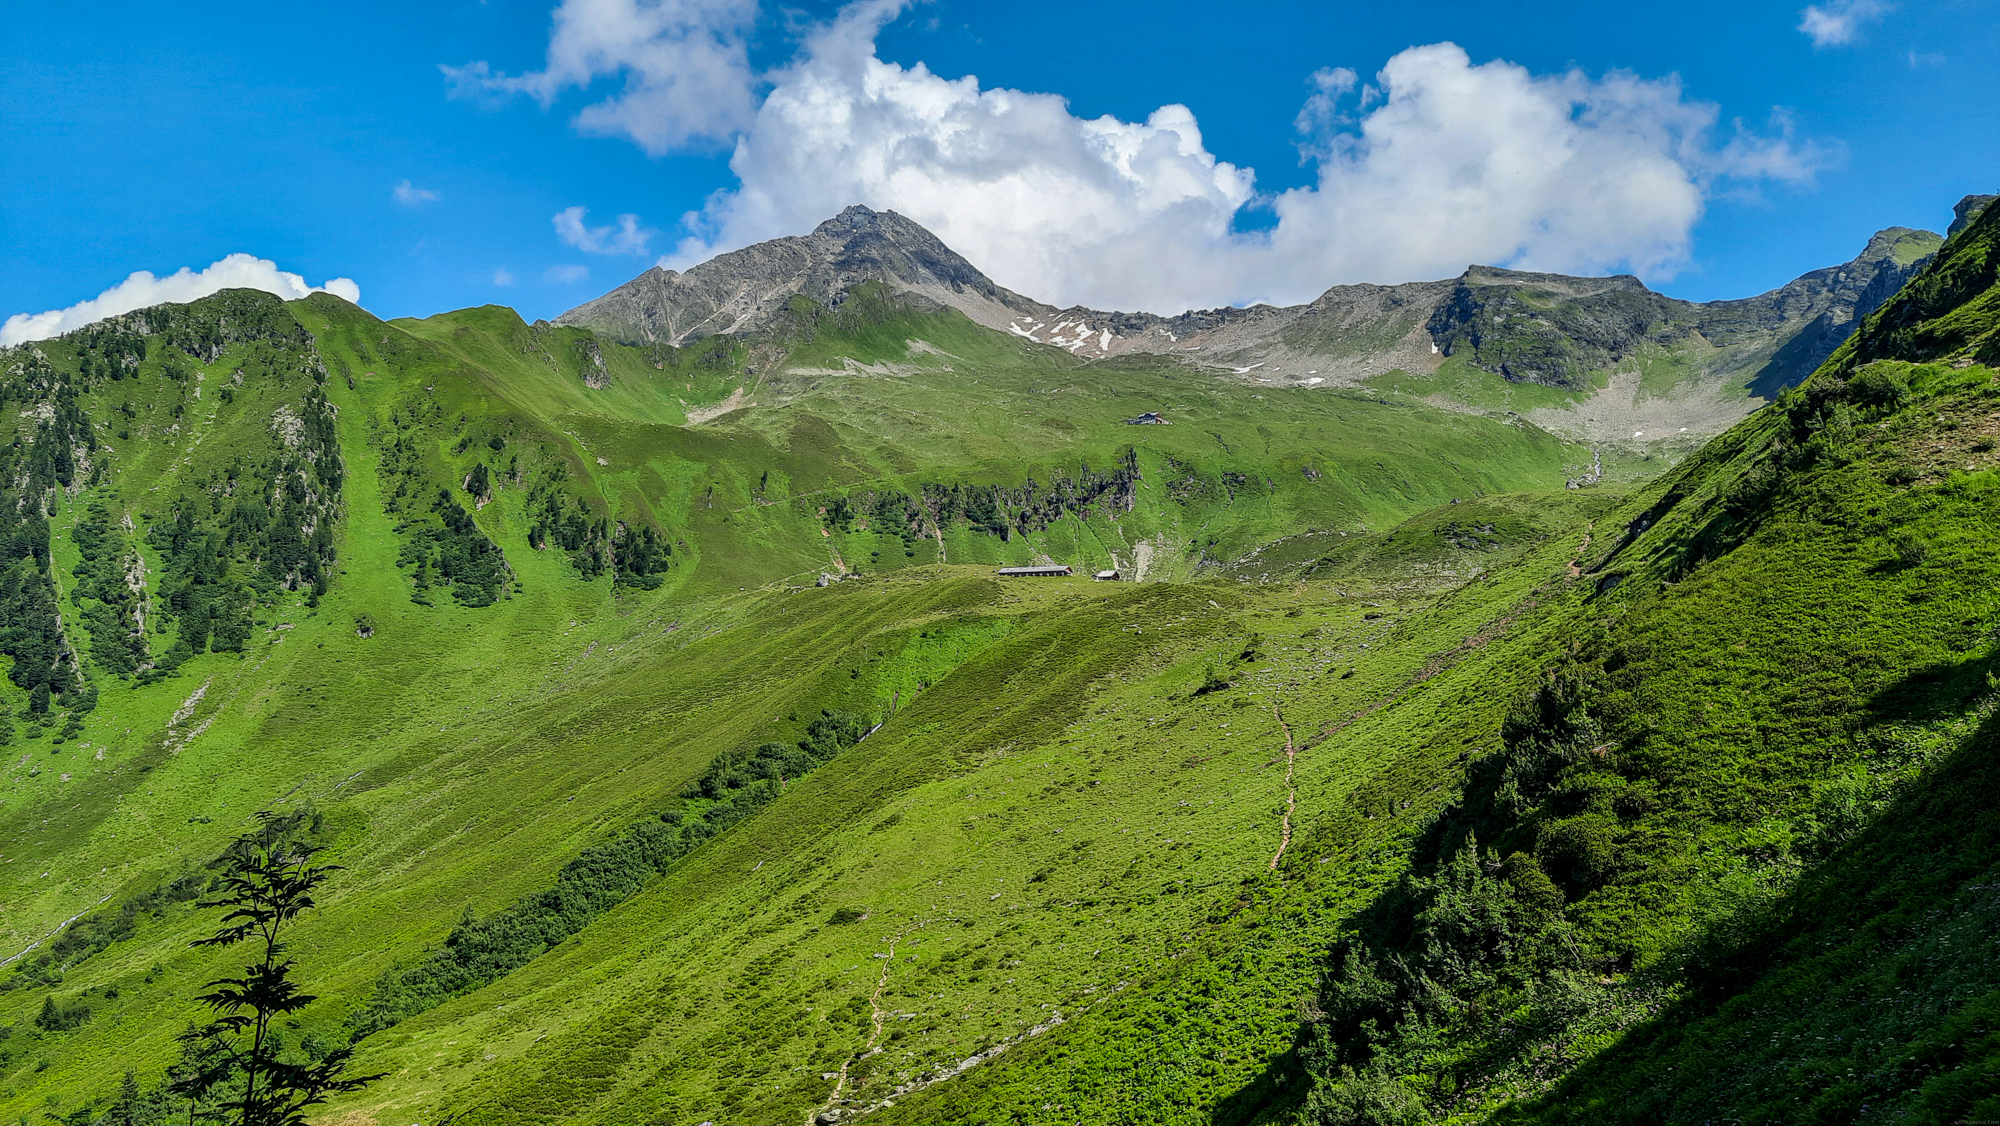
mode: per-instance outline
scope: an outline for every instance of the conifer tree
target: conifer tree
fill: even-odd
[[[242,976],[216,979],[199,999],[216,1015],[210,1023],[182,1033],[188,1056],[202,1062],[181,1072],[169,1089],[196,1104],[229,1086],[227,1121],[234,1126],[305,1126],[304,1109],[324,1103],[329,1096],[356,1090],[382,1076],[346,1076],[351,1048],[338,1048],[317,1062],[297,1063],[283,1057],[274,1021],[305,1008],[318,998],[303,991],[292,977],[296,964],[285,956],[284,933],[299,915],[315,906],[313,891],[339,868],[313,863],[318,847],[282,841],[261,844],[254,836],[244,838],[222,883],[223,894],[202,906],[228,908],[215,934],[192,945],[226,947],[248,942],[260,957],[245,966]]]
[[[146,1126],[142,1092],[134,1071],[128,1068],[124,1073],[118,1097],[103,1121],[106,1126]]]

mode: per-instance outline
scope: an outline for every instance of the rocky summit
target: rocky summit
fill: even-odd
[[[921,226],[893,212],[877,212],[857,204],[821,224],[806,236],[774,239],[716,257],[683,273],[656,267],[603,296],[560,315],[553,323],[590,329],[629,343],[661,342],[677,346],[715,335],[768,335],[783,317],[796,312],[795,297],[828,306],[837,305],[857,284],[880,282],[916,299],[961,310],[981,324],[994,325],[1043,308],[999,286]]]

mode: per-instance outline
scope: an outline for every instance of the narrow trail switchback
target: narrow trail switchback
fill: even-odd
[[[842,1063],[837,1076],[835,1086],[824,1103],[808,1113],[805,1126],[812,1126],[836,1106],[844,1090],[852,1063],[873,1051],[883,1032],[885,1015],[878,1001],[886,985],[894,960],[896,947],[909,933],[907,929],[889,939],[889,948],[876,984],[869,998],[871,1010],[871,1032],[863,1047]]]
[[[1585,533],[1576,558],[1571,559],[1567,565],[1567,574],[1572,577],[1580,577],[1582,573],[1580,565],[1582,559],[1589,551],[1592,541],[1592,533],[1594,529],[1594,520],[1587,524]]]
[[[1270,863],[1270,869],[1276,870],[1284,852],[1289,845],[1292,833],[1291,816],[1295,808],[1296,792],[1293,775],[1296,753],[1296,746],[1290,729],[1283,716],[1279,705],[1274,702],[1273,713],[1285,736],[1287,801],[1281,821],[1281,838],[1279,846]]]

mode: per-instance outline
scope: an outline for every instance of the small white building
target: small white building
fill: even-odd
[[[1121,577],[1120,572],[1115,569],[1099,570],[1093,574],[1093,578],[1098,581],[1119,581]]]

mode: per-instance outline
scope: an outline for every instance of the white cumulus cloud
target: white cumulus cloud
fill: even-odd
[[[514,275],[508,270],[504,268],[494,270],[491,280],[491,284],[497,287],[505,287],[512,286],[516,280]]]
[[[397,185],[392,191],[392,197],[398,204],[408,207],[414,207],[429,202],[434,202],[442,198],[437,191],[414,186],[410,180],[406,179]]]
[[[1809,37],[1816,49],[1853,43],[1863,24],[1883,18],[1892,6],[1882,0],[1831,0],[1831,3],[1810,5],[1802,11],[1798,29]]]
[[[622,74],[626,80],[620,93],[584,107],[573,121],[587,133],[627,137],[655,156],[697,140],[724,141],[749,122],[754,109],[753,78],[744,38],[757,18],[757,0],[565,0],[556,8],[544,69],[515,76],[494,73],[486,61],[442,68],[455,95],[492,101],[526,93],[546,107],[565,89],[588,87],[601,75]]]
[[[589,276],[588,267],[578,264],[561,264],[548,267],[544,272],[544,280],[551,283],[562,284],[574,284],[587,280]]]
[[[606,255],[645,255],[650,241],[657,232],[641,226],[635,214],[620,214],[616,226],[588,227],[585,223],[586,207],[572,205],[551,218],[558,239],[565,244],[588,253]]]
[[[1175,304],[1215,293],[1215,256],[1229,252],[1231,217],[1254,197],[1253,176],[1208,152],[1193,114],[1182,105],[1162,106],[1141,122],[1077,118],[1060,95],[981,88],[976,78],[945,79],[921,65],[907,68],[875,58],[873,36],[895,5],[855,4],[811,39],[799,60],[779,74],[754,123],[740,139],[730,165],[742,186],[714,200],[700,224],[706,235],[682,242],[668,264],[686,266],[717,251],[808,228],[854,202],[897,211],[922,224],[1004,285],[1056,302],[1089,300],[1125,306]]]
[[[1693,228],[1717,179],[1805,181],[1823,160],[1821,151],[1780,136],[1763,136],[1737,125],[1727,142],[1715,143],[1716,107],[1687,99],[1674,78],[1650,80],[1619,71],[1595,79],[1579,71],[1541,77],[1501,60],[1477,65],[1455,44],[1439,44],[1403,50],[1379,72],[1355,127],[1324,139],[1316,184],[1279,194],[1273,202],[1280,221],[1258,245],[1248,287],[1296,300],[1318,291],[1324,279],[1389,281],[1454,274],[1471,262],[1589,275],[1624,268],[1652,278],[1670,277],[1689,257]]]
[[[1829,152],[1794,139],[1781,116],[1768,131],[1718,127],[1718,107],[1688,97],[1675,77],[1649,79],[1626,72],[1536,74],[1504,60],[1476,63],[1452,43],[1413,47],[1393,56],[1370,81],[1345,66],[1317,70],[1294,124],[1315,178],[1303,188],[1260,194],[1253,173],[1209,152],[1195,117],[1184,105],[1164,105],[1140,121],[1076,117],[1060,95],[983,87],[975,76],[953,78],[879,59],[874,37],[904,7],[899,0],[860,0],[811,33],[792,63],[765,76],[769,92],[738,130],[730,166],[739,183],[685,219],[689,233],[660,264],[682,269],[721,251],[808,229],[852,203],[899,212],[926,226],[1001,284],[1046,301],[1173,312],[1192,306],[1308,300],[1333,283],[1453,276],[1471,262],[1586,274],[1627,269],[1653,279],[1669,277],[1689,260],[1692,230],[1714,193],[1809,180]],[[644,243],[609,228],[587,229],[575,207],[556,220],[569,244],[604,254]],[[1246,208],[1271,208],[1278,222],[1259,232],[1238,229]],[[634,76],[631,46],[592,73]],[[550,58],[565,35],[569,2],[558,8]]]
[[[260,289],[291,301],[316,292],[328,292],[358,305],[360,298],[359,286],[349,278],[331,278],[322,286],[309,286],[301,275],[280,270],[272,261],[236,252],[197,272],[185,267],[163,278],[146,271],[137,271],[98,296],[63,309],[12,315],[0,329],[0,348],[50,338],[108,317],[159,304],[190,302],[228,288]]]

